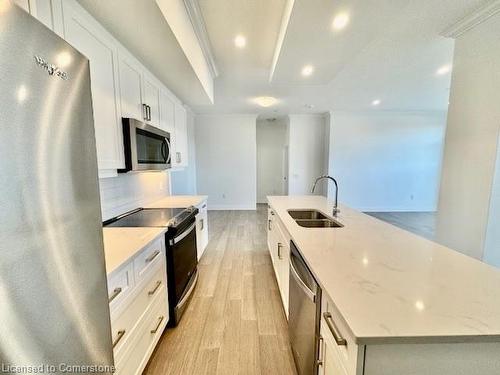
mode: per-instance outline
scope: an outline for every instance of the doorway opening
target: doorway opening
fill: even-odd
[[[267,196],[272,195],[288,195],[288,131],[289,121],[288,116],[278,117],[271,117],[259,116],[256,123],[257,153],[257,203],[262,204],[267,203]]]

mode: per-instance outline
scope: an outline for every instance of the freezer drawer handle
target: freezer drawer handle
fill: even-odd
[[[160,253],[160,252],[161,251],[157,250],[147,258],[145,259],[145,263],[149,263],[155,259]]]
[[[116,288],[115,288],[112,295],[109,298],[109,303],[110,303],[122,292],[122,288],[120,287]]]
[[[155,334],[159,329],[161,325],[163,320],[164,320],[164,316],[160,316],[158,320],[157,327],[156,325],[155,329],[151,330],[151,334]]]
[[[332,316],[330,312],[324,312],[323,315],[330,331],[332,334],[338,346],[347,346],[347,342],[346,339],[342,338],[341,334],[338,331],[333,320]]]
[[[157,282],[154,288],[148,292],[148,295],[151,296],[155,294],[158,289],[161,285],[162,283],[161,281],[157,281]]]
[[[119,330],[117,334],[117,338],[113,341],[112,346],[114,349],[117,345],[121,340],[124,336],[126,332],[126,330]]]

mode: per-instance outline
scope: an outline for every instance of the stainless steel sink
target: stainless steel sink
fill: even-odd
[[[291,217],[296,221],[298,225],[308,228],[340,228],[344,226],[334,219],[317,210],[312,209],[308,210],[304,209],[291,209],[287,211]]]
[[[288,210],[289,215],[296,220],[299,219],[317,220],[324,219],[329,219],[326,215],[321,212],[317,210],[306,210],[290,209],[292,210]]]
[[[308,228],[340,228],[344,226],[340,223],[334,220],[330,219],[296,219],[297,224],[300,226]]]

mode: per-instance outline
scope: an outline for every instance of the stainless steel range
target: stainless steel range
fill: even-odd
[[[198,278],[197,263],[196,222],[195,217],[199,210],[194,207],[176,209],[138,209],[104,222],[104,226],[113,227],[164,227],[168,228],[165,236],[166,246],[168,295],[170,316],[169,326],[176,326],[185,310],[194,290]]]

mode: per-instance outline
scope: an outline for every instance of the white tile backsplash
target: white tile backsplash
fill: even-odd
[[[153,202],[166,196],[170,195],[170,172],[143,172],[141,173],[121,174],[116,177],[100,179],[99,181],[101,200],[101,208],[103,220],[106,220],[126,212]]]

